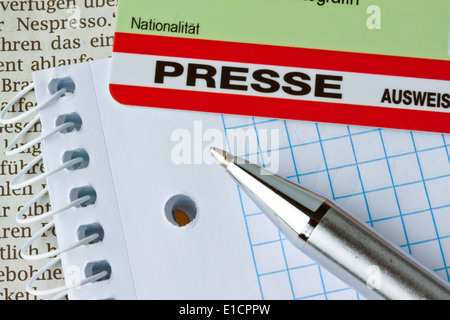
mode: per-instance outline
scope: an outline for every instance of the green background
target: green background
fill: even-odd
[[[134,33],[149,34],[251,43],[371,53],[449,60],[450,0],[360,0],[358,6],[351,5],[327,3],[322,6],[318,5],[316,0],[120,0],[117,20],[116,31]],[[181,20],[191,23],[200,23],[200,35],[187,35],[131,29],[131,17],[140,18],[146,20],[155,19],[159,22],[177,23]],[[369,30],[365,24],[370,15],[366,9],[371,5],[377,5],[381,10],[381,30]]]

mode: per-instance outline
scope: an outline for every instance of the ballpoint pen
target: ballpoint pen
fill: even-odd
[[[368,299],[389,299],[402,300],[413,299],[450,300],[450,288],[447,283],[409,255],[326,198],[267,171],[238,157],[217,148],[211,148],[211,153],[221,166],[237,181],[239,185],[265,214],[280,230],[291,243]]]

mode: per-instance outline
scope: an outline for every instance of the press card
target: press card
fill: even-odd
[[[111,94],[120,104],[231,114],[402,129],[450,133],[450,72],[448,3],[444,0],[425,1],[417,0],[380,1],[358,0],[312,0],[308,1],[288,0],[262,0],[258,1],[226,0],[207,1],[203,0],[121,0],[119,4],[115,37],[110,87]]]

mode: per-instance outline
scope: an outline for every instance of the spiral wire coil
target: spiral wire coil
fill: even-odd
[[[60,249],[37,255],[31,255],[29,252],[33,243],[54,226],[53,216],[71,208],[83,205],[91,199],[90,195],[83,196],[59,208],[47,212],[41,215],[30,218],[25,218],[25,214],[29,209],[49,192],[48,186],[46,187],[29,201],[16,215],[16,222],[20,224],[30,224],[42,221],[51,217],[51,221],[37,232],[25,243],[20,252],[23,259],[32,261],[53,258],[34,274],[28,282],[25,289],[31,294],[37,296],[47,296],[52,295],[53,300],[62,299],[72,288],[77,288],[86,284],[100,280],[108,275],[107,271],[102,271],[85,279],[80,279],[69,284],[56,288],[44,290],[37,290],[32,287],[37,279],[54,266],[61,261],[61,254],[81,246],[99,239],[100,235],[97,233],[92,234],[72,244]],[[38,112],[66,94],[67,88],[62,88],[50,96],[47,100],[31,109],[11,119],[5,119],[7,113],[16,103],[34,88],[34,84],[32,83],[15,95],[12,99],[5,107],[0,114],[0,124],[5,125],[15,123],[35,114],[34,118],[25,126],[11,142],[5,150],[5,154],[9,156],[18,154],[58,133],[65,131],[69,132],[77,125],[73,122],[67,122],[57,126],[55,128],[44,135],[42,134],[37,138],[21,146],[17,146],[19,142],[24,136],[34,125],[40,121],[40,115]],[[80,157],[64,162],[56,168],[25,181],[21,181],[22,177],[31,169],[43,159],[42,153],[28,163],[11,181],[10,185],[13,190],[24,188],[61,171],[81,163],[85,160]]]

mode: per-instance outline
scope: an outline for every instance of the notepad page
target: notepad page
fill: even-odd
[[[226,133],[238,128],[253,131],[257,137],[263,130],[279,130],[280,144],[275,150],[259,144],[256,154],[240,154],[244,157],[258,157],[263,164],[267,158],[280,157],[280,174],[290,180],[322,193],[398,245],[406,252],[413,255],[444,279],[449,281],[450,241],[450,160],[449,152],[450,135],[317,123],[258,118],[239,118],[223,115],[223,126]],[[364,298],[319,265],[298,251],[266,218],[241,189],[237,188],[253,254],[255,269],[264,299],[359,299]],[[274,257],[268,261],[267,256]]]
[[[48,179],[52,206],[66,203],[71,189],[83,185],[94,185],[98,194],[97,203],[85,211],[75,207],[57,218],[58,243],[62,246],[75,241],[77,226],[98,220],[105,228],[105,240],[101,243],[77,249],[63,255],[63,265],[66,277],[83,268],[88,261],[105,260],[111,262],[112,279],[71,290],[71,298],[204,299],[360,299],[364,298],[293,247],[221,168],[203,154],[209,145],[218,144],[291,180],[326,195],[423,262],[445,279],[449,279],[448,262],[450,258],[450,198],[448,192],[450,185],[449,137],[445,135],[236,116],[198,113],[123,106],[115,102],[108,93],[109,59],[37,73],[36,79],[38,100],[48,96],[47,84],[55,77],[73,77],[77,87],[74,97],[60,100],[52,107],[42,111],[43,129],[52,128],[60,111],[81,113],[85,130],[73,135],[57,135],[44,144],[44,155],[47,169],[59,165],[65,149],[85,147],[91,156],[90,166],[78,172],[63,172]],[[180,229],[169,222],[164,212],[169,199],[180,194],[189,196],[197,204],[198,214],[192,225]],[[191,164],[178,164],[180,143],[185,134],[191,135]],[[236,145],[237,131],[250,143],[243,149]],[[214,133],[223,132],[224,141],[214,140]]]
[[[96,221],[104,227],[105,238],[101,243],[80,247],[64,254],[62,262],[66,277],[71,278],[74,270],[83,273],[86,265],[93,261],[107,261],[113,270],[109,280],[91,284],[72,290],[68,296],[72,299],[101,298],[134,299],[261,299],[260,290],[255,272],[246,229],[234,183],[223,169],[212,161],[208,164],[194,159],[192,164],[177,164],[172,155],[176,141],[172,141],[175,132],[190,133],[196,123],[201,123],[203,130],[222,127],[221,117],[213,115],[156,109],[147,109],[120,105],[113,100],[108,91],[109,59],[39,73],[36,77],[38,98],[45,99],[49,94],[46,86],[54,78],[72,77],[76,87],[73,97],[62,99],[42,112],[43,126],[51,129],[62,112],[78,112],[83,122],[82,129],[76,133],[56,135],[45,144],[46,167],[50,169],[60,164],[65,150],[84,148],[90,156],[89,166],[83,170],[65,171],[50,177],[49,182],[52,206],[57,207],[66,203],[73,189],[83,186],[92,186],[97,194],[96,204],[83,208],[73,208],[55,217],[59,245],[63,247],[76,240],[78,227]],[[197,209],[196,216],[190,225],[181,228],[168,219],[166,209],[172,198],[180,195],[188,197]]]
[[[240,204],[235,195],[235,184],[221,167],[215,164],[209,154],[208,141],[198,147],[198,136],[207,140],[203,133],[215,128],[221,128],[221,119],[218,115],[124,106],[114,101],[108,92],[109,60],[90,64],[97,93],[98,106],[100,111],[114,184],[128,250],[129,260],[135,281],[136,296],[140,299],[259,299],[260,295],[257,279],[254,274],[253,263],[243,216],[235,213],[239,212]],[[189,227],[180,228],[171,224],[165,214],[165,208],[171,198],[179,195],[186,195],[194,201],[197,208],[197,216]],[[187,162],[179,164],[173,154],[180,135],[191,142],[192,153]],[[210,161],[206,162],[205,151]]]

